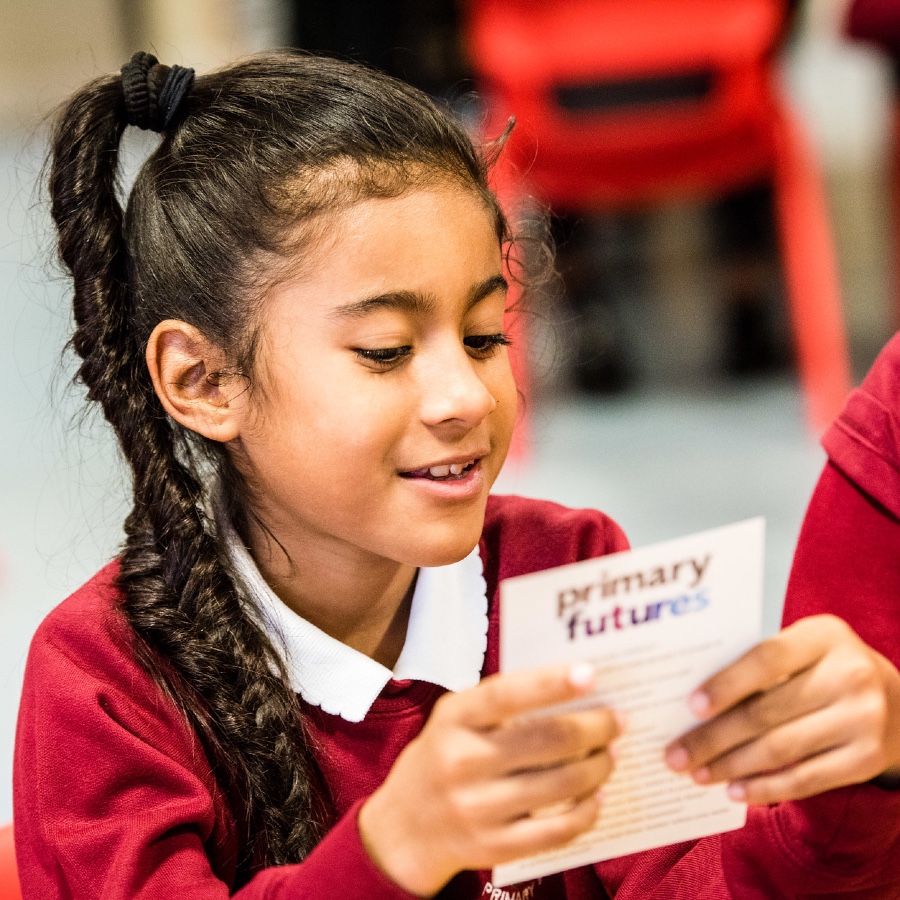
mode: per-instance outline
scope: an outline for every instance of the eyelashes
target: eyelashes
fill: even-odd
[[[485,335],[475,335],[465,338],[463,342],[472,355],[480,354],[483,357],[492,354],[499,346],[509,346],[511,343],[509,336],[503,332]]]
[[[364,361],[377,367],[386,369],[397,365],[412,354],[413,348],[409,345],[396,347],[367,349],[363,348],[354,348],[353,352]],[[464,338],[463,342],[470,356],[476,359],[488,359],[500,346],[507,346],[511,344],[510,337],[505,333],[499,332],[494,334],[478,335],[472,335]]]
[[[402,347],[369,349],[359,348],[355,348],[354,351],[357,355],[367,362],[382,366],[394,365],[410,354],[412,350],[412,346],[400,346]]]

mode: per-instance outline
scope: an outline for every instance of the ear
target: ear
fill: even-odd
[[[167,413],[185,427],[215,441],[226,442],[238,436],[243,415],[237,399],[247,391],[248,383],[244,375],[222,375],[227,366],[224,352],[205,338],[194,326],[179,320],[164,320],[156,326],[150,336],[146,351],[146,361],[155,390]]]

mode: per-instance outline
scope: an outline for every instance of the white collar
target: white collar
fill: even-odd
[[[257,620],[284,660],[292,688],[311,704],[351,722],[361,722],[389,680],[418,680],[433,683],[455,692],[479,683],[487,642],[487,589],[478,544],[465,559],[447,566],[419,569],[404,646],[393,672],[371,658],[333,638],[294,612],[277,597],[263,578],[247,549],[229,523],[218,522],[233,566],[256,607]]]

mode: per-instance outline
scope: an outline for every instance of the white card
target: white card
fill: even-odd
[[[503,886],[587,864],[742,827],[746,820],[746,805],[730,800],[724,785],[698,786],[687,776],[675,774],[664,765],[663,750],[670,741],[699,723],[686,704],[690,693],[706,679],[758,643],[761,635],[764,520],[757,518],[651,546],[505,580],[500,586],[501,612],[500,670],[509,672],[568,662],[591,661],[598,669],[597,690],[577,706],[609,705],[625,712],[628,724],[616,769],[605,788],[602,811],[593,829],[561,848],[495,867],[491,883]]]

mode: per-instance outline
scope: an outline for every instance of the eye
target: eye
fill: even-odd
[[[353,352],[365,362],[380,368],[388,368],[399,363],[411,353],[412,347],[407,345],[398,347],[369,349],[365,348],[354,348]]]
[[[464,339],[464,344],[469,351],[471,355],[477,358],[486,358],[492,355],[495,350],[501,346],[507,346],[511,344],[511,340],[506,333],[500,332],[499,333],[482,335],[473,335],[469,336]]]

